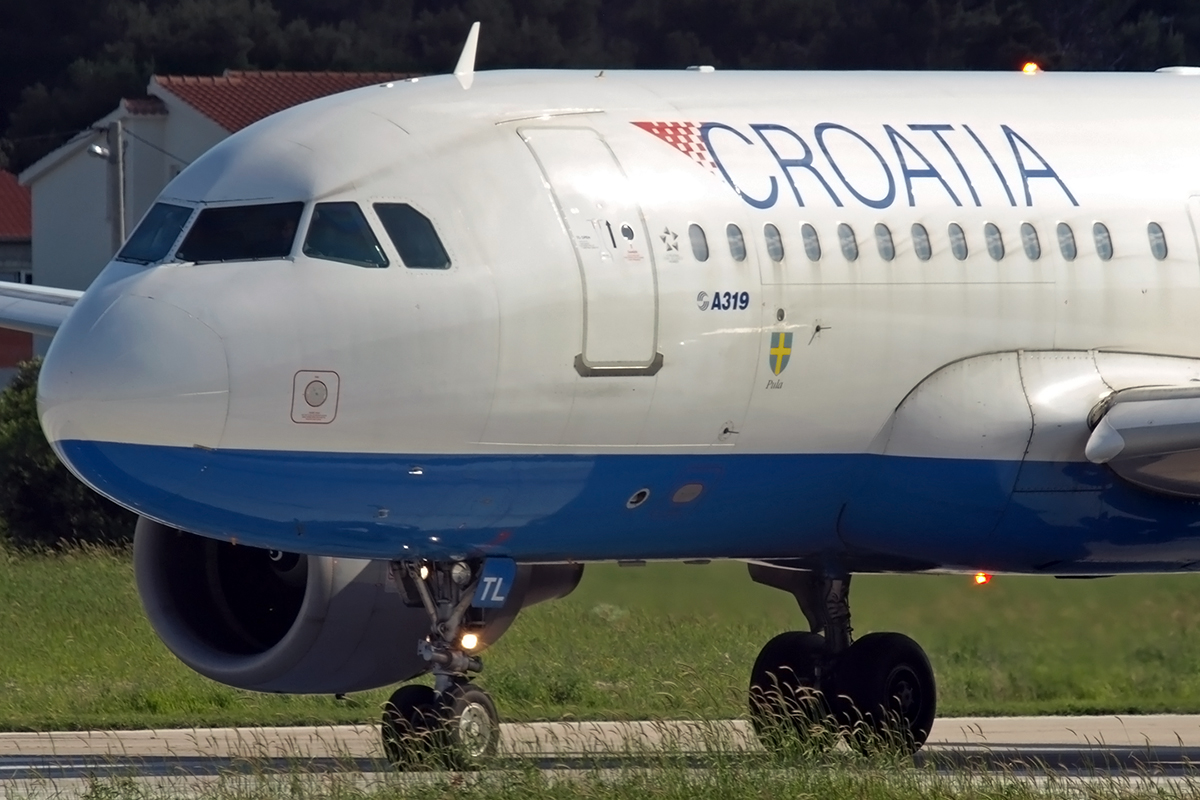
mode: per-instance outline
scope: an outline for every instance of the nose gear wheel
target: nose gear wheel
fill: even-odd
[[[486,692],[468,680],[468,675],[483,670],[481,659],[462,648],[463,634],[471,629],[465,622],[483,565],[464,561],[444,562],[412,562],[396,563],[402,592],[414,594],[430,617],[430,633],[417,643],[418,652],[427,660],[435,686],[410,685],[399,688],[385,706],[382,722],[383,747],[388,760],[401,769],[439,768],[444,769],[474,768],[496,754],[499,742],[500,723],[494,702]]]
[[[461,683],[440,694],[428,686],[410,685],[399,688],[385,706],[382,724],[382,732],[385,754],[389,762],[401,770],[437,769],[442,770],[461,770],[479,767],[497,754],[500,736],[500,722],[494,703],[487,693],[473,683]]]

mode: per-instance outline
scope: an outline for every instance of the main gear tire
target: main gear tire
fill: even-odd
[[[837,658],[835,686],[831,693],[834,713],[852,745],[861,751],[898,750],[912,754],[924,744],[931,730],[936,714],[936,682],[928,657],[914,639],[899,633],[870,633],[857,640]]]
[[[824,670],[827,661],[826,640],[817,633],[793,631],[777,635],[762,648],[752,668],[749,689],[750,721],[761,742],[771,751],[787,751],[797,747],[824,749],[831,741],[830,711],[825,699],[823,688]]]

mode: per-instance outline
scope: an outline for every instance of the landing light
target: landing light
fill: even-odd
[[[422,564],[419,569],[419,575],[422,580],[426,580],[429,576],[430,572],[428,566]]]
[[[980,586],[988,584],[992,579],[992,575],[984,572],[979,572],[974,575],[974,580],[975,584]]]
[[[1022,68],[1022,72],[1029,75],[1033,75],[1042,72],[1040,66],[1034,62],[1026,62]]]
[[[461,645],[466,650],[474,650],[479,644],[478,636],[473,633],[465,633],[461,638]]]

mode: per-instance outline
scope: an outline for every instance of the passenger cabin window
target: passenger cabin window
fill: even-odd
[[[727,225],[727,236],[730,253],[735,261],[740,262],[746,259],[747,253],[744,240],[743,235],[739,227],[735,224],[731,223]]]
[[[316,204],[303,246],[303,253],[310,257],[366,267],[386,267],[389,263],[358,204],[354,202],[333,202]]]
[[[179,260],[194,262],[221,262],[287,258],[291,253],[303,206],[301,202],[206,208],[201,211],[176,254]]]
[[[450,269],[451,261],[430,220],[410,205],[401,203],[375,203],[374,208],[388,235],[406,267],[418,269]]]
[[[968,251],[965,233],[961,226],[956,223],[950,223],[948,227],[948,231],[952,253],[956,259],[962,261],[967,258]]]
[[[1022,245],[1026,255],[1029,259],[1035,261],[1040,258],[1041,251],[1039,238],[1036,230],[1032,224],[1027,222],[1022,224],[1020,229]]]
[[[990,256],[996,261],[1002,260],[1005,254],[1005,250],[1002,235],[1000,229],[993,223],[987,223],[984,228],[986,247]]]
[[[1103,223],[1097,222],[1093,226],[1093,234],[1098,256],[1103,260],[1108,262],[1113,256],[1113,245],[1109,231]]]
[[[764,234],[767,251],[769,256],[772,261],[777,263],[782,261],[784,257],[784,248],[779,230],[775,225],[769,223],[764,226]]]
[[[1057,227],[1057,236],[1061,253],[1064,259],[1068,261],[1073,261],[1076,257],[1077,253],[1077,249],[1072,230],[1067,223],[1059,223]]]
[[[810,224],[806,223],[801,226],[801,231],[803,244],[807,258],[813,262],[819,261],[821,257],[821,248],[818,234],[815,228]]]
[[[894,259],[895,255],[895,248],[893,239],[889,228],[884,223],[879,223],[874,227],[876,242],[879,254],[885,261],[890,261]]]
[[[914,223],[911,228],[911,236],[915,253],[921,261],[929,261],[932,255],[932,249],[930,240],[926,227],[919,223]]]
[[[847,223],[842,223],[838,225],[838,237],[842,253],[847,260],[852,262],[856,260],[858,256],[858,246],[853,229]]]
[[[706,236],[702,228],[696,224],[691,224],[688,230],[689,238],[693,254],[696,260],[700,262],[706,262],[709,256],[709,251]]]
[[[1161,261],[1166,259],[1168,252],[1165,234],[1161,225],[1156,222],[1150,222],[1147,227],[1147,231],[1152,254],[1156,259]]]
[[[192,208],[157,202],[150,210],[117,255],[117,260],[145,265],[160,261],[167,256],[193,211]]]

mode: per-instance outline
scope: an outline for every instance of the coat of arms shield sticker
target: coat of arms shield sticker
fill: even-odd
[[[793,333],[772,333],[768,364],[774,375],[778,376],[784,371],[790,358],[793,337]]]

